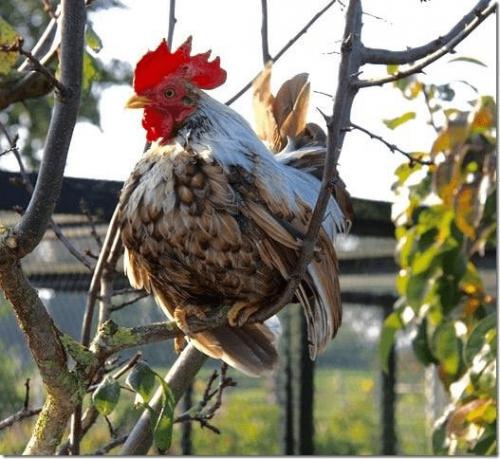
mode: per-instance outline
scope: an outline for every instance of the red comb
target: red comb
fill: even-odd
[[[171,53],[168,44],[164,38],[156,50],[146,53],[138,63],[135,70],[134,77],[134,88],[136,93],[140,94],[160,83],[163,78],[168,75],[175,74],[181,75],[201,89],[212,89],[224,83],[226,78],[226,72],[220,66],[220,61],[218,57],[211,62],[207,61],[210,55],[210,51],[192,56],[190,55],[192,38],[190,36],[175,52]]]

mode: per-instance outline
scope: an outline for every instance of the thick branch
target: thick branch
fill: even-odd
[[[274,57],[270,56],[270,60],[274,62],[278,61],[299,38],[306,33],[311,26],[338,0],[331,0],[326,6],[313,16],[303,28],[293,37],[289,41]],[[251,88],[253,81],[260,75],[259,71],[248,83],[226,102],[226,105],[230,105],[233,103],[247,91]]]
[[[79,108],[82,71],[85,17],[85,6],[83,0],[66,1],[62,5],[60,60],[61,70],[61,83],[66,88],[64,100],[56,99],[44,151],[43,158],[33,196],[24,215],[19,223],[15,228],[13,234],[16,240],[16,252],[18,256],[22,257],[31,252],[40,241],[46,230],[60,192],[67,154],[69,147]]]
[[[477,12],[477,16],[447,43],[433,53],[427,55],[421,60],[418,63],[396,73],[382,78],[367,80],[358,80],[354,83],[358,88],[374,86],[378,86],[405,78],[413,74],[422,72],[423,69],[445,55],[452,52],[457,45],[461,42],[474,30],[490,15],[496,11],[497,6],[496,2],[490,2],[489,6],[488,6],[483,10]]]
[[[394,51],[385,49],[369,48],[367,47],[363,49],[363,53],[362,62],[374,64],[408,64],[424,58],[429,55],[437,51],[449,43],[467,27],[468,25],[476,20],[491,2],[491,0],[481,0],[476,4],[472,10],[468,13],[446,34],[435,39],[424,45],[402,51]]]

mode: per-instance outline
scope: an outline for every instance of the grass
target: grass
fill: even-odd
[[[377,374],[366,370],[320,368],[316,370],[315,385],[315,442],[316,454],[335,455],[379,455],[381,430],[379,408],[379,383]],[[281,427],[280,412],[275,395],[274,384],[271,380],[247,378],[231,370],[231,376],[239,382],[237,388],[228,388],[224,395],[223,405],[212,421],[223,433],[218,435],[195,424],[193,428],[193,454],[201,455],[276,455],[281,453]],[[409,393],[399,397],[397,409],[399,448],[399,454],[429,454],[424,425],[424,398],[422,393]],[[23,423],[0,433],[0,453],[13,454],[21,452],[30,432],[32,421],[24,421]],[[132,395],[122,390],[122,397],[117,408],[112,414],[110,419],[120,435],[128,430],[140,413],[132,407]],[[109,441],[110,435],[105,421],[101,418],[82,443],[82,454],[88,454]],[[210,370],[206,369],[199,376],[195,385],[195,400],[199,400]],[[180,428],[176,424],[171,454],[180,454]],[[118,454],[121,449],[117,448],[111,454]]]

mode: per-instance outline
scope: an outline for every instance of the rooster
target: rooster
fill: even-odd
[[[282,293],[295,267],[301,246],[320,188],[320,181],[303,157],[313,155],[315,148],[273,155],[241,116],[203,91],[218,87],[225,82],[226,73],[220,66],[219,58],[209,61],[210,52],[192,55],[190,38],[173,53],[164,39],[157,49],[144,55],[135,68],[133,87],[136,93],[126,103],[127,108],[144,108],[142,123],[150,146],[125,183],[120,196],[120,218],[121,236],[125,247],[124,262],[125,271],[132,286],[150,292],[167,315],[175,320],[195,347],[211,357],[219,359],[249,375],[256,376],[272,371],[277,365],[277,318],[272,318],[263,323],[248,322],[253,314],[274,304]],[[338,264],[333,244],[334,235],[345,228],[345,217],[332,195],[329,201],[317,244],[316,254],[295,294],[307,317],[310,356],[314,359],[336,333],[341,321],[341,308],[338,278]],[[227,326],[198,333],[190,333],[187,321],[189,316],[205,317],[208,311],[223,304],[230,306]]]

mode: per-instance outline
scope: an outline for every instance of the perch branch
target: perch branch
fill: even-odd
[[[25,382],[25,396],[23,406],[23,408],[16,413],[0,421],[0,431],[10,426],[27,418],[31,417],[40,413],[41,408],[35,409],[29,409],[30,389],[30,377]]]
[[[104,455],[116,447],[122,445],[127,440],[128,436],[129,435],[124,435],[119,437],[112,440],[112,441],[98,449],[93,452],[92,455]]]
[[[359,88],[375,86],[380,86],[387,83],[396,81],[416,73],[421,73],[423,69],[445,55],[452,52],[457,45],[461,42],[488,17],[496,11],[497,6],[497,2],[489,2],[488,6],[482,10],[478,11],[476,17],[449,41],[440,48],[432,53],[428,54],[417,63],[403,70],[398,71],[394,74],[382,78],[365,80],[356,80],[355,85]]]
[[[356,124],[351,122],[349,127],[364,133],[369,136],[373,139],[378,141],[382,143],[393,153],[397,152],[403,155],[409,160],[410,164],[418,163],[422,165],[430,165],[434,164],[432,160],[425,160],[418,158],[411,154],[401,149],[394,144],[392,144],[380,136]]]
[[[312,25],[338,0],[331,0],[326,6],[313,16],[305,26],[292,38],[289,41],[274,57],[270,56],[270,60],[273,62],[277,62],[300,37],[305,34]],[[233,96],[226,102],[226,105],[230,105],[242,96],[245,92],[249,90],[252,86],[253,81],[259,76],[260,72],[253,77],[250,81]]]

